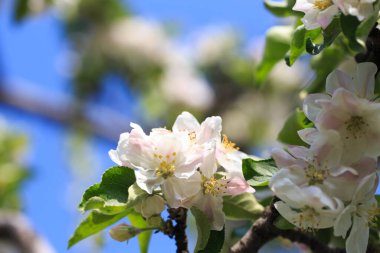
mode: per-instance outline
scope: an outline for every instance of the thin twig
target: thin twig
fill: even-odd
[[[169,216],[172,220],[176,221],[176,224],[174,228],[174,235],[176,243],[177,249],[176,253],[187,253],[189,252],[188,247],[188,241],[186,233],[186,231],[187,209],[183,208],[179,207],[181,208],[173,209],[175,208],[168,209],[169,215]]]

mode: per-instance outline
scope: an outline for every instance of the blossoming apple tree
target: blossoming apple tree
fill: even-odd
[[[118,145],[108,153],[115,165],[104,173],[101,182],[85,190],[79,209],[90,214],[80,223],[69,241],[69,247],[90,236],[112,225],[109,235],[117,241],[125,241],[137,236],[143,253],[147,251],[152,232],[160,232],[175,240],[178,252],[188,252],[186,229],[189,212],[194,216],[197,228],[198,237],[194,252],[255,252],[274,238],[281,237],[304,245],[314,252],[345,252],[349,253],[378,252],[380,247],[379,211],[376,192],[379,180],[377,167],[380,150],[380,121],[379,84],[376,79],[380,61],[380,32],[377,27],[380,7],[380,2],[375,0],[287,0],[283,2],[264,1],[265,6],[274,15],[282,17],[293,17],[295,25],[273,27],[268,31],[262,61],[254,68],[255,82],[263,83],[276,63],[283,60],[291,67],[300,56],[309,62],[315,74],[299,94],[303,101],[302,109],[296,109],[285,122],[278,139],[285,145],[273,149],[269,157],[258,158],[240,149],[222,130],[222,118],[218,116],[207,117],[201,123],[189,112],[182,112],[176,119],[172,127],[156,128],[146,132],[136,123],[131,123],[131,132],[121,133]],[[229,220],[248,220],[252,226],[231,246],[225,246],[225,235]],[[269,197],[255,197],[256,193],[271,192]],[[352,69],[342,68],[342,63],[349,61]],[[127,216],[128,222],[114,224]]]

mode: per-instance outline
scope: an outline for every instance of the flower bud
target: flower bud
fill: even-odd
[[[123,223],[112,228],[109,232],[110,236],[115,240],[121,242],[128,240],[132,238],[142,232],[142,230],[138,228],[136,228],[127,224]]]
[[[160,215],[155,215],[150,217],[146,220],[148,224],[148,225],[153,227],[157,227],[161,228],[164,224],[164,222]]]
[[[165,202],[164,200],[161,196],[157,195],[151,195],[153,196],[149,196],[142,201],[141,206],[141,214],[146,218],[148,218],[155,215],[159,215],[165,208]]]

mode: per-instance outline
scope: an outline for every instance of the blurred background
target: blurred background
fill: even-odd
[[[290,69],[283,61],[275,66],[264,85],[255,81],[253,70],[262,56],[266,30],[273,25],[288,25],[290,20],[277,19],[265,10],[261,0],[222,1],[130,0],[0,0],[0,232],[0,253],[16,252],[47,253],[67,251],[67,241],[83,217],[76,209],[84,189],[99,181],[104,170],[114,165],[108,156],[108,151],[116,146],[120,133],[130,131],[129,122],[136,122],[147,130],[153,127],[166,126],[170,128],[177,115],[184,110],[191,112],[200,120],[212,115],[220,115],[223,119],[223,131],[245,152],[265,157],[273,146],[278,145],[275,139],[290,111],[300,104],[298,92],[308,79],[306,68],[300,60]],[[100,234],[77,244],[69,252],[139,252],[137,240],[133,239],[126,244],[113,241],[106,235]],[[175,252],[174,241],[160,233],[152,236],[150,252]],[[194,235],[190,226],[190,246],[194,247]],[[287,247],[282,252],[292,251],[291,244]],[[266,252],[274,252],[274,248],[268,248]]]

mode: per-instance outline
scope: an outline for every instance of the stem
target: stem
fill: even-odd
[[[377,22],[369,34],[367,39],[366,42],[366,47],[367,51],[365,53],[361,53],[357,55],[356,55],[355,59],[357,63],[364,62],[372,62],[376,64],[378,69],[377,75],[379,73],[380,69],[380,30],[376,28],[377,24]]]
[[[176,253],[189,253],[188,246],[188,241],[186,233],[186,225],[187,213],[187,209],[181,207],[176,209],[172,208],[168,209],[170,219],[175,220],[176,224],[174,228],[174,235],[176,243],[177,249]]]

